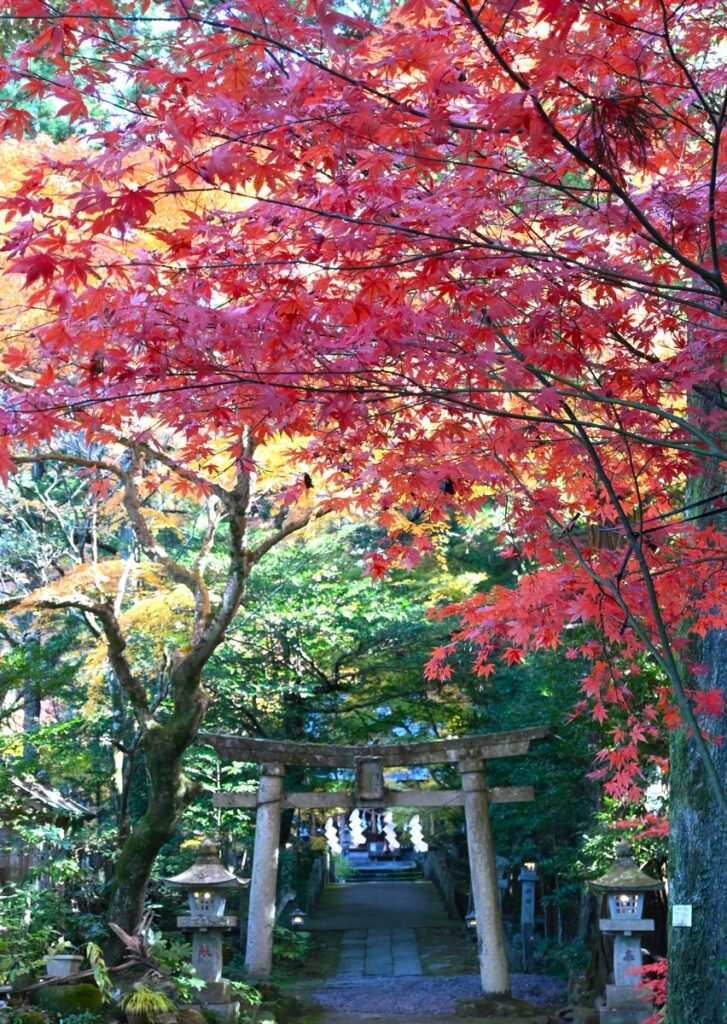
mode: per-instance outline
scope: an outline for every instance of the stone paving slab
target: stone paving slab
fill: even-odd
[[[340,947],[340,952],[336,975],[339,979],[349,979],[360,977],[421,976],[423,972],[414,929],[372,929],[367,932],[358,931],[354,933],[344,932]]]

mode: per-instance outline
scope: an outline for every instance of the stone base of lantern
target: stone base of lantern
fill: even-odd
[[[195,1007],[201,1010],[208,1011],[216,1014],[226,1021],[235,1022],[239,1016],[240,1004],[232,999],[230,989],[230,982],[224,979],[216,982],[208,982],[197,997],[198,1001]]]
[[[639,993],[633,985],[624,986],[618,985],[606,985],[606,1005],[599,1007],[600,1024],[642,1024],[654,1011],[652,1003],[641,998]]]
[[[204,988],[200,991],[198,997],[199,1001],[206,1004],[211,1003],[226,1003],[231,1001],[230,986],[230,982],[226,980],[221,980],[216,982],[207,983]]]
[[[216,1003],[200,1003],[198,1008],[215,1014],[224,1020],[234,1024],[238,1021],[240,1012],[240,1003],[235,1001],[230,1002]]]

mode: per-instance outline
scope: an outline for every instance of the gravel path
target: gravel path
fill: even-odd
[[[375,977],[346,981],[333,979],[312,991],[313,998],[323,1009],[343,1011],[350,1013],[415,1015],[424,1013],[447,1014],[453,1012],[456,999],[479,996],[481,992],[479,975],[427,976],[412,978],[397,978]],[[531,974],[512,974],[512,993],[514,997],[527,1000],[539,1008],[548,1009],[561,1005],[566,995],[563,984],[548,976]]]

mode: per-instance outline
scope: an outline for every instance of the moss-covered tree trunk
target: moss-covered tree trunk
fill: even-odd
[[[669,933],[669,976],[668,1021],[672,1024],[721,1024],[727,1017],[727,822],[715,804],[713,792],[705,777],[703,765],[685,728],[681,728],[673,737],[671,745],[669,889],[670,916]],[[695,687],[717,688],[727,694],[727,630],[708,633],[702,646],[702,662],[707,668],[705,675],[694,680]],[[727,722],[724,715],[716,729],[726,740],[713,747],[713,758],[723,781],[727,784]],[[692,905],[692,927],[675,927],[670,923],[674,905]],[[714,732],[716,723],[712,719],[705,726]]]
[[[727,1016],[727,820],[717,805],[695,745],[685,727],[672,734],[670,755],[669,933],[668,938],[669,976],[667,1013],[669,1024],[721,1024]],[[727,699],[727,629],[708,631],[695,658],[704,671],[694,673],[690,683],[692,689],[717,690]],[[723,712],[721,720],[702,718],[700,723],[708,734],[724,737],[722,742],[711,744],[711,755],[723,785],[727,787],[727,715]],[[724,491],[727,484],[727,473],[711,459],[691,488],[690,500],[701,500]],[[692,909],[692,927],[672,926],[672,914],[674,905],[690,905]],[[719,414],[719,401],[700,396],[694,402],[703,412]],[[714,522],[719,523],[725,516],[715,516]],[[722,521],[722,528],[727,543],[727,531]],[[717,565],[715,571],[725,571]]]
[[[117,858],[115,872],[115,890],[110,920],[132,935],[142,921],[146,893],[155,859],[162,848],[173,836],[181,815],[194,793],[183,774],[183,755],[196,738],[205,711],[207,702],[198,678],[173,680],[175,699],[173,712],[167,720],[149,722],[141,745],[149,789],[148,805],[144,814],[124,841]]]

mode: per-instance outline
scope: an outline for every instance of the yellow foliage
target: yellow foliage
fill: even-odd
[[[180,585],[170,589],[157,591],[152,595],[136,602],[130,607],[122,612],[119,619],[122,629],[126,635],[133,631],[138,631],[148,635],[152,641],[157,633],[167,635],[170,630],[185,625],[184,618],[194,607],[193,597],[186,587]]]
[[[118,592],[122,577],[130,570],[127,560],[116,558],[97,563],[83,563],[74,567],[53,583],[37,589],[24,596],[22,600],[13,610],[13,614],[42,605],[63,607],[75,597],[84,596],[91,601],[115,596]],[[127,585],[156,584],[159,578],[157,566],[153,563],[134,564]]]
[[[452,603],[466,598],[472,595],[488,578],[487,573],[467,572],[456,574],[447,572],[438,574],[428,596],[431,603],[435,605],[441,602]]]
[[[154,671],[162,660],[165,648],[180,631],[187,631],[194,606],[193,595],[182,585],[167,589],[158,589],[154,593],[135,602],[120,613],[118,622],[127,641],[126,655],[134,669],[143,677],[145,667],[150,671]],[[81,673],[88,685],[87,712],[92,711],[105,701],[104,680],[107,659],[105,642],[101,639],[92,646],[83,662]]]

